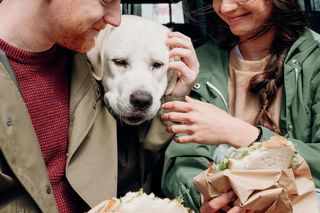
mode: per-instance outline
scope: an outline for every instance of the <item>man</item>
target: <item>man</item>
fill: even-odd
[[[102,79],[98,74],[93,75],[91,67],[84,55],[76,52],[87,52],[94,44],[94,39],[98,32],[108,24],[118,26],[120,22],[120,0],[30,0],[26,2],[19,0],[3,0],[0,5],[0,161],[0,212],[84,212],[104,200],[117,195],[118,180],[124,177],[118,177],[117,128],[116,122],[102,103],[100,85],[93,76]],[[192,68],[196,72],[190,72],[190,68],[183,62],[174,62],[170,67],[179,70],[181,77],[173,94],[183,96],[190,90],[198,71],[198,66]],[[179,34],[169,39],[169,46],[180,46],[170,55],[182,57],[187,62],[192,60],[197,62],[191,42]],[[163,128],[151,128],[143,141],[151,140],[162,143],[169,138]]]
[[[0,165],[1,170],[0,179],[0,212],[82,212],[89,209],[88,204],[92,206],[116,193],[117,163],[109,161],[116,159],[116,143],[106,143],[106,138],[116,141],[113,120],[103,106],[99,97],[100,86],[92,78],[91,69],[82,54],[75,54],[65,48],[83,52],[89,50],[94,44],[94,39],[98,32],[108,24],[116,26],[120,25],[120,0],[52,0],[33,0],[23,3],[19,0],[4,0],[0,5],[0,49],[2,49],[0,69],[0,87],[1,119],[0,144],[1,148]],[[94,163],[101,161],[105,164]]]

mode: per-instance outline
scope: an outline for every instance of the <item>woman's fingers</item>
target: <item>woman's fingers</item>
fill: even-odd
[[[190,127],[190,126],[182,124],[176,124],[178,125],[173,125],[169,127],[166,128],[167,131],[171,133],[179,134],[183,134],[184,133],[189,135],[193,134],[193,132],[191,128]]]
[[[234,207],[230,209],[227,213],[245,213],[246,211],[247,210],[242,210],[240,207],[236,206],[235,206]]]
[[[178,38],[172,38],[167,41],[168,46],[172,48],[169,53],[169,57],[171,58],[176,57],[181,58],[182,61],[187,64],[187,65],[190,69],[194,71],[198,71],[199,67],[199,63],[194,49],[193,45],[191,41],[185,40]]]
[[[184,135],[182,136],[177,136],[173,138],[174,141],[178,143],[192,143],[196,141],[195,137],[192,135]]]
[[[199,63],[191,39],[183,34],[178,32],[170,32],[167,39],[166,44],[170,47],[169,58],[173,59],[177,58],[181,60],[174,60],[170,61],[169,66],[169,70],[172,70],[177,73],[178,78],[175,87],[172,92],[172,95],[179,96],[183,96],[189,94],[192,88],[194,82],[199,72]]]
[[[224,193],[218,197],[212,199],[206,202],[201,206],[200,211],[202,213],[212,213],[217,212],[221,209],[227,206],[227,204],[231,202],[234,198],[235,197],[235,193],[233,191],[229,191],[229,192]]]
[[[194,104],[198,104],[198,103],[202,105],[206,105],[208,103],[200,101],[196,99],[194,99],[187,95],[186,97],[185,95],[185,100],[187,103]],[[212,104],[209,105],[212,106]]]
[[[173,31],[175,32],[169,32],[168,36],[169,38],[176,37],[186,40],[191,42],[191,41],[190,37],[187,36],[177,31]]]
[[[171,37],[171,38],[169,37],[166,41],[166,43],[169,47],[173,49],[175,48],[192,49],[193,49],[192,43],[190,39],[185,39],[177,37]]]
[[[231,202],[235,196],[235,193],[233,191],[229,191],[225,193],[224,193],[218,197],[209,201],[208,203],[209,207],[213,209],[218,209],[216,208],[220,209],[226,206],[227,206],[227,204]]]
[[[181,101],[169,101],[171,102],[167,102],[163,104],[161,108],[164,110],[173,111],[184,112],[188,112],[192,110],[192,106],[188,103]]]
[[[192,50],[188,49],[180,48],[175,48],[170,51],[169,56],[171,58],[177,57],[181,59],[180,61],[186,64],[186,67],[191,71],[197,74],[199,70],[199,64],[198,62],[195,54]],[[170,64],[179,62],[179,60],[174,60],[176,61],[171,61]]]
[[[165,121],[169,121],[177,123],[191,124],[192,122],[192,121],[186,113],[174,112],[170,112],[163,114],[161,117],[162,120]]]
[[[190,85],[191,88],[191,84],[192,86],[197,75],[198,74],[194,72],[190,72],[190,70],[186,64],[184,62],[180,61],[174,61],[176,62],[171,62],[168,67],[171,72],[176,72],[178,77],[180,81],[185,82],[185,84]]]

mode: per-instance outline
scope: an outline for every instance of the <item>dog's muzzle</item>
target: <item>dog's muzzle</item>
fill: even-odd
[[[135,111],[142,111],[146,110],[151,106],[153,102],[153,98],[151,94],[149,92],[140,90],[138,90],[136,91],[130,95],[130,104],[134,107]]]

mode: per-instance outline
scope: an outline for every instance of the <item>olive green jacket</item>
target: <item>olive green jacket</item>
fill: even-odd
[[[105,107],[102,101],[100,87],[92,73],[92,69],[83,54],[75,54],[73,60],[70,101],[70,123],[68,136],[69,140],[66,170],[66,177],[73,188],[89,206],[93,207],[100,202],[117,195],[118,164],[117,145],[117,126],[116,121]],[[4,54],[0,49],[0,178],[0,212],[38,212],[53,213],[58,212],[56,202],[50,184],[41,150],[25,104],[20,94],[16,79]],[[147,136],[141,134],[141,142],[145,148],[157,151],[168,138],[158,119],[154,119],[153,125],[157,126],[149,131]]]
[[[310,166],[316,186],[320,188],[320,39],[319,35],[307,29],[306,31],[293,45],[287,55],[284,66],[284,89],[282,97],[282,101],[280,117],[280,126],[282,134],[289,138],[294,142],[299,153],[303,156]],[[200,206],[200,198],[193,185],[192,181],[194,177],[207,168],[209,162],[213,162],[213,153],[216,146],[212,146],[196,144],[178,144],[172,141],[166,152],[162,183],[162,187],[164,192],[167,196],[172,198],[183,194],[186,205],[198,211]],[[214,42],[210,41],[197,49],[197,52],[200,63],[200,73],[192,91],[191,96],[205,102],[211,103],[227,111],[228,111],[228,91],[227,87],[228,83],[228,52],[218,48]],[[263,139],[267,139],[276,134],[268,129],[263,128]]]

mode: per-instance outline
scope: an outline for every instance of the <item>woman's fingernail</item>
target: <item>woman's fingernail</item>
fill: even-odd
[[[170,133],[174,133],[173,132],[171,127],[166,127],[166,131]]]
[[[240,213],[242,209],[240,207],[237,206],[233,207],[234,212],[233,210],[233,212],[238,213]]]
[[[226,193],[228,194],[227,195],[229,198],[233,198],[235,195],[234,191],[230,191]]]
[[[179,137],[178,136],[174,136],[173,140],[178,143],[179,143]]]

